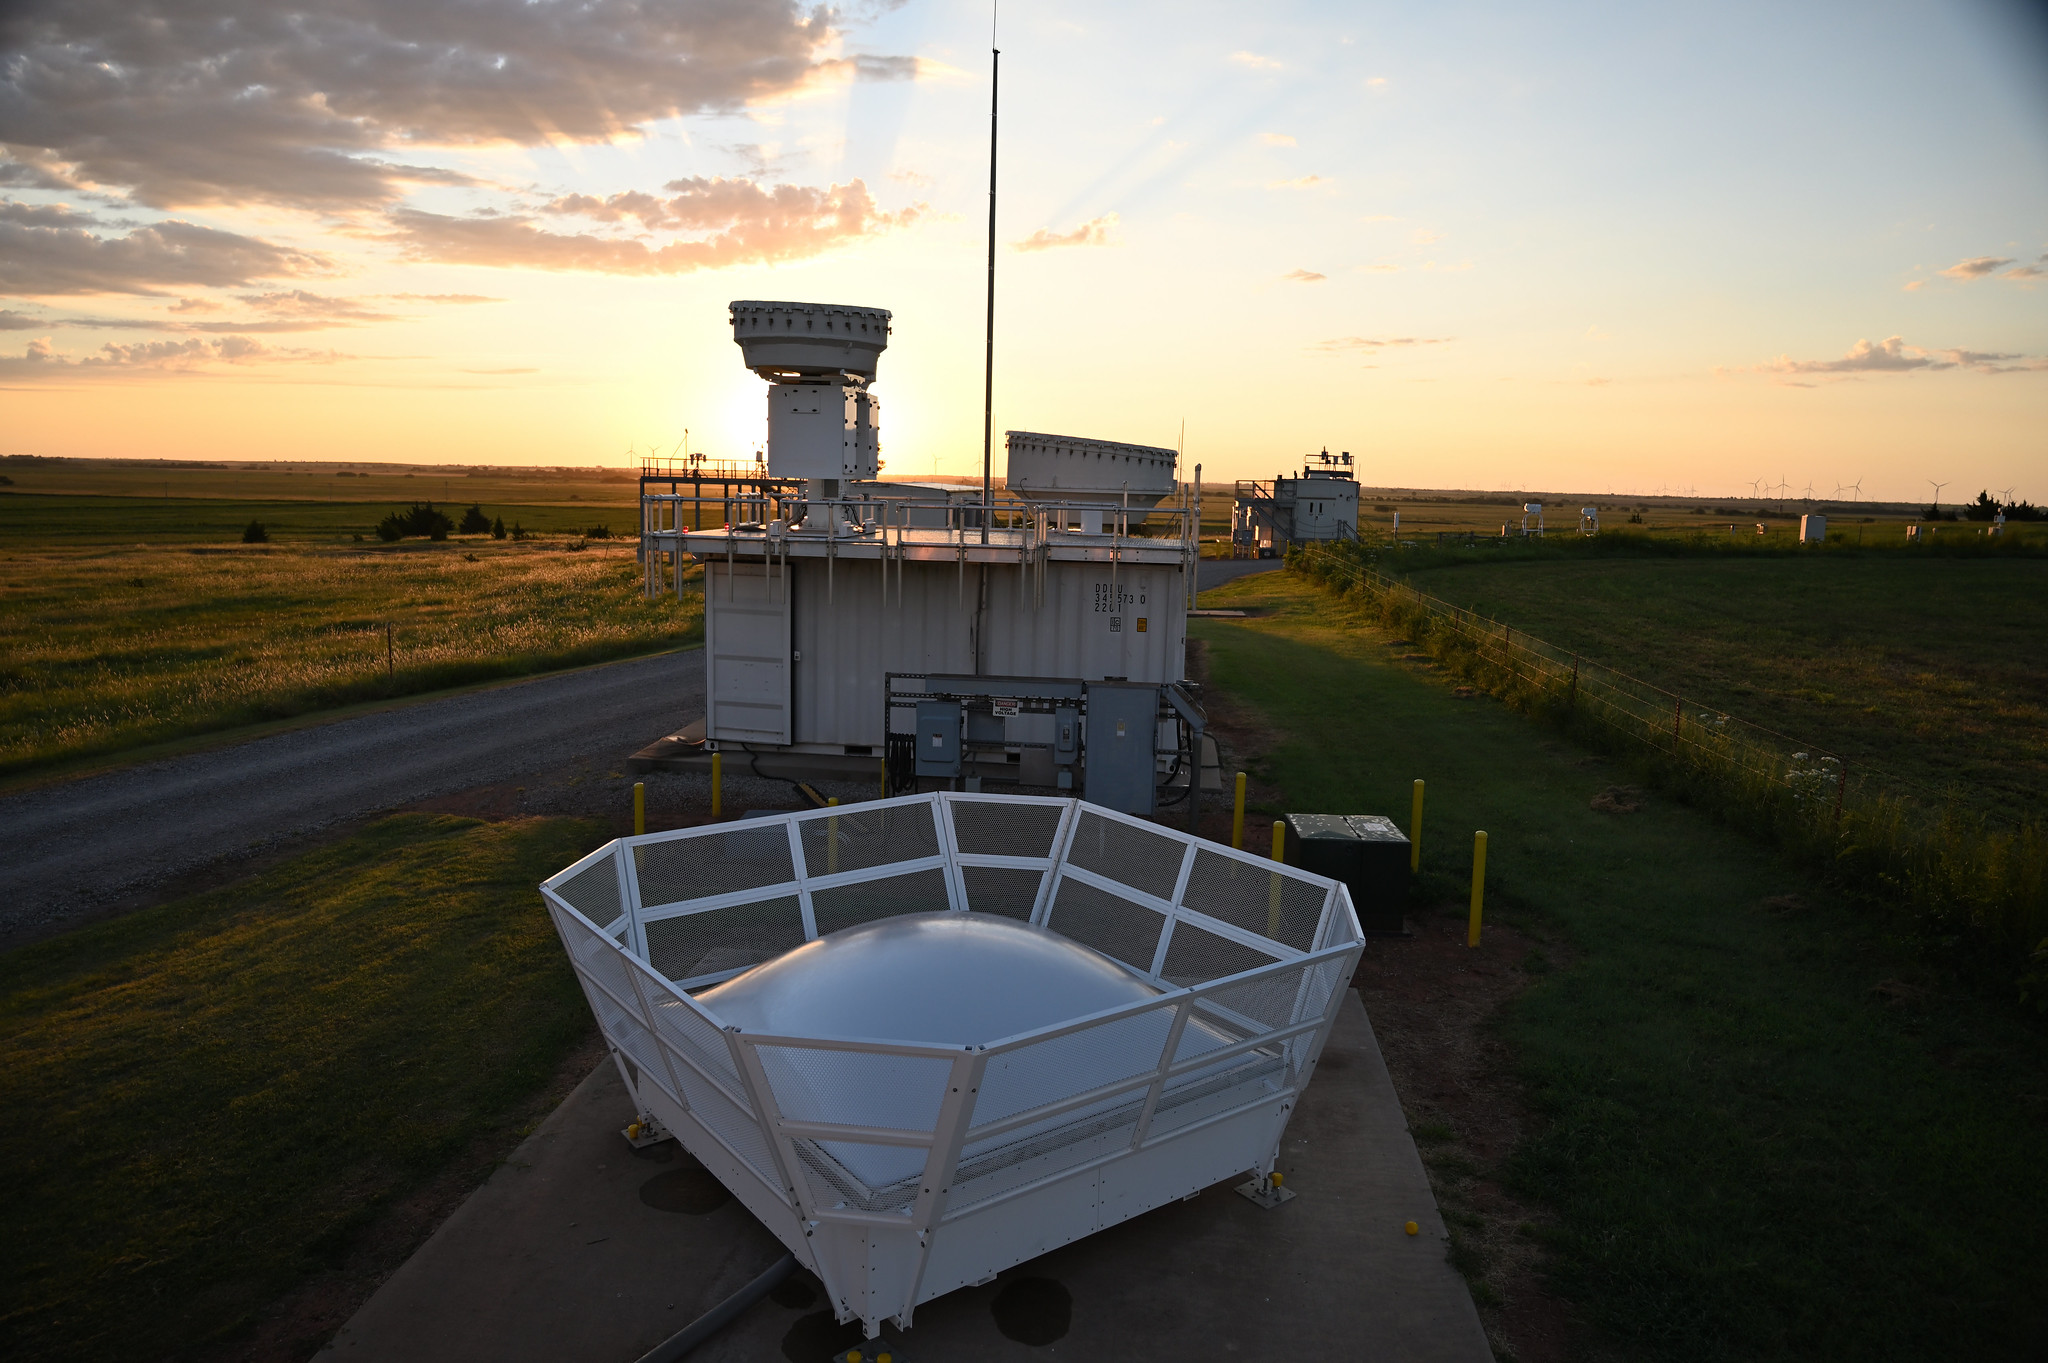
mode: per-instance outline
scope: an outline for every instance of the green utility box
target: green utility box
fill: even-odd
[[[1362,928],[1370,935],[1406,935],[1404,916],[1410,877],[1410,841],[1388,817],[1372,815],[1289,814],[1286,818],[1287,831],[1284,858],[1287,864],[1343,882],[1347,886]]]

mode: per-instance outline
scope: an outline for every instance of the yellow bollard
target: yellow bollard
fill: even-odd
[[[637,781],[633,788],[633,833],[637,836],[645,834],[645,784]]]
[[[1424,781],[1418,777],[1413,784],[1410,836],[1411,846],[1411,874],[1419,872],[1420,850],[1420,835],[1424,803]]]
[[[1478,947],[1480,940],[1487,840],[1487,834],[1483,831],[1476,831],[1474,837],[1474,856],[1468,927],[1468,947]]]
[[[1283,877],[1273,872],[1270,876],[1267,937],[1277,939],[1279,930]],[[1276,820],[1273,825],[1271,858],[1276,862],[1284,862],[1285,822]]]
[[[722,753],[713,752],[712,756],[711,773],[711,816],[715,821],[722,816]]]
[[[1239,771],[1235,778],[1235,802],[1234,807],[1231,844],[1234,849],[1242,850],[1243,846],[1247,783],[1246,773]]]
[[[833,815],[828,818],[828,874],[835,874],[839,871],[838,815]],[[829,797],[827,807],[837,807],[839,803],[838,797]]]

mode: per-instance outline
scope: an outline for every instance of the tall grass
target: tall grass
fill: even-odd
[[[2048,829],[2033,817],[2007,822],[1949,798],[1928,799],[1866,769],[1851,770],[1832,754],[1682,698],[1420,592],[1377,570],[1384,544],[1371,534],[1356,543],[1298,549],[1288,566],[1355,600],[1382,624],[1411,638],[1449,671],[1522,711],[1643,761],[1664,787],[1772,840],[1858,896],[1900,912],[1922,938],[1996,964],[2035,1005],[2048,1011]]]
[[[145,744],[348,704],[601,660],[683,643],[696,636],[701,622],[698,598],[645,600],[632,548],[575,548],[561,542],[345,548],[18,550],[0,556],[0,575],[9,585],[0,598],[0,776]]]

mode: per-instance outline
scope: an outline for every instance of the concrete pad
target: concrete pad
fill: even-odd
[[[1222,1184],[1009,1270],[994,1283],[953,1293],[920,1307],[897,1355],[905,1363],[1022,1359],[1058,1354],[1089,1359],[1265,1358],[1374,1360],[1378,1363],[1487,1363],[1492,1357],[1463,1279],[1446,1262],[1447,1237],[1361,1002],[1348,994],[1320,1064],[1288,1131],[1278,1166],[1298,1196],[1274,1211],[1260,1208]],[[608,1060],[344,1327],[322,1356],[444,1363],[629,1363],[779,1258],[781,1246],[733,1200],[705,1212],[663,1211],[653,1204],[701,1206],[707,1199],[689,1158],[671,1143],[636,1155],[617,1132],[633,1112],[615,1068]],[[858,1325],[836,1330],[813,1281],[803,1274],[690,1356],[694,1363],[732,1363],[775,1358],[820,1363],[859,1337]],[[1035,1345],[1004,1334],[1041,1338],[1055,1325],[1062,1288],[1071,1308],[1064,1335]]]

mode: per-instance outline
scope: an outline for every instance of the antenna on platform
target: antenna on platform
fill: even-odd
[[[997,125],[1000,51],[995,45],[998,5],[991,3],[991,118],[985,362],[984,444],[981,531],[981,543],[988,544],[992,515],[992,440],[993,348],[995,292],[997,176]]]

